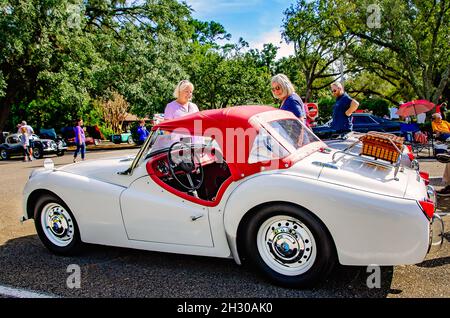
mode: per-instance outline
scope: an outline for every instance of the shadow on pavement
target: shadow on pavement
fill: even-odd
[[[272,285],[250,268],[236,265],[234,260],[143,251],[94,245],[87,245],[80,256],[72,257],[62,257],[51,254],[41,243],[37,235],[13,239],[0,246],[0,284],[66,297],[91,297],[184,298],[232,298],[236,297],[267,298],[358,298],[362,297],[383,298],[391,293],[400,293],[390,288],[393,275],[393,267],[381,267],[381,288],[368,288],[367,282],[372,272],[368,272],[366,267],[337,266],[326,281],[309,290],[289,289]],[[67,271],[70,264],[79,265],[81,276],[81,289],[71,289],[67,287],[67,280],[72,272]]]
[[[421,263],[416,265],[416,266],[420,267],[429,268],[433,268],[443,266],[450,264],[450,257],[441,257],[443,258],[439,258],[427,260]]]

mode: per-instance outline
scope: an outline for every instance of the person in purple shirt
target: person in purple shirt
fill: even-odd
[[[185,116],[199,111],[197,105],[191,102],[193,94],[194,88],[193,84],[187,80],[181,80],[175,88],[173,96],[177,99],[166,105],[164,116],[164,120],[168,120],[177,118]]]
[[[83,123],[83,119],[78,119],[76,122],[76,126],[74,127],[75,135],[75,142],[77,147],[75,153],[74,151],[74,156],[73,160],[74,164],[77,160],[77,156],[79,152],[81,153],[81,157],[84,162],[85,158],[85,147],[86,149],[85,140],[85,135],[84,131],[82,127]]]
[[[272,92],[273,96],[281,101],[281,105],[280,109],[283,110],[290,111],[304,123],[305,123],[307,113],[307,109],[299,95],[295,94],[295,88],[286,75],[282,74],[278,74],[271,78]]]

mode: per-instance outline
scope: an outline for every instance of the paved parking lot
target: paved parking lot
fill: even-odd
[[[198,297],[227,297],[277,298],[350,297],[400,298],[413,297],[450,297],[450,250],[448,225],[450,221],[449,216],[443,216],[446,223],[446,239],[443,247],[437,254],[429,255],[423,263],[415,265],[388,267],[381,267],[381,285],[372,289],[367,286],[367,280],[373,272],[364,267],[348,267],[338,266],[327,281],[311,290],[300,290],[281,288],[268,283],[250,269],[237,266],[233,260],[160,253],[99,246],[88,246],[82,256],[72,257],[58,257],[49,253],[40,242],[35,231],[33,221],[25,222],[22,226],[18,221],[21,214],[21,196],[24,185],[32,169],[43,165],[43,159],[30,162],[22,162],[18,159],[10,161],[0,161],[1,186],[0,191],[0,295],[7,288],[38,293],[33,295],[46,295],[62,297],[181,297],[185,298]],[[439,187],[439,178],[442,174],[443,165],[434,161],[423,160],[421,170],[428,170],[433,178],[433,183]],[[105,157],[136,153],[137,149],[87,152],[88,160]],[[81,279],[79,287],[70,285],[70,275],[79,269]],[[56,165],[71,163],[72,158],[70,153],[60,158],[52,157]],[[450,211],[450,198],[439,201],[441,212]]]

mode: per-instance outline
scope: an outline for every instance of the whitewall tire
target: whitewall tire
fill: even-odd
[[[34,220],[37,233],[44,245],[53,253],[61,255],[72,255],[78,252],[81,245],[79,230],[76,221],[68,207],[57,197],[49,194],[45,194],[38,199],[35,206],[34,215]]]
[[[254,213],[241,231],[244,257],[270,280],[275,283],[287,287],[303,288],[313,286],[326,277],[332,269],[336,260],[334,245],[326,228],[317,218],[308,211],[296,206],[281,203],[263,207]]]

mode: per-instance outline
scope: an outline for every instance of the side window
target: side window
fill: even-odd
[[[15,144],[20,142],[18,137],[16,136],[12,136],[8,138],[7,139],[7,143],[11,144]]]
[[[262,128],[257,136],[254,141],[249,157],[248,162],[250,163],[254,163],[268,161],[281,158],[289,155],[288,151],[277,142],[266,130]]]
[[[354,116],[353,119],[353,124],[359,125],[366,124],[378,124],[373,119],[368,116]]]

